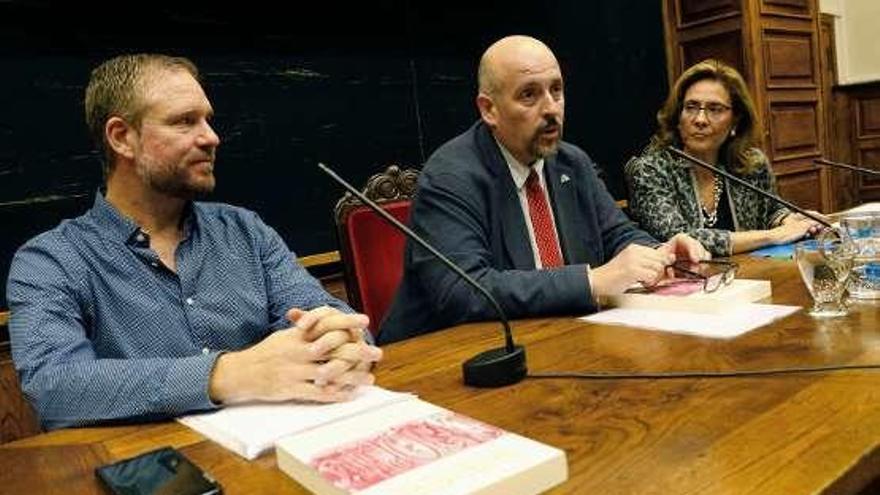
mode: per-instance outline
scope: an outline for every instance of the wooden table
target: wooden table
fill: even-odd
[[[860,371],[743,378],[636,380],[527,379],[518,385],[488,391],[462,386],[460,368],[463,360],[502,341],[497,324],[470,324],[386,347],[386,357],[377,372],[379,384],[390,389],[415,392],[427,400],[566,450],[571,479],[552,493],[650,494],[761,493],[773,494],[828,493],[855,493],[880,476],[880,371]],[[649,371],[753,369],[844,363],[880,363],[880,337],[877,305],[860,304],[845,318],[818,321],[801,312],[732,340],[715,340],[584,323],[571,318],[540,319],[515,322],[517,341],[527,348],[530,371]],[[68,429],[0,446],[0,492],[35,493],[53,489],[69,493],[95,493],[98,488],[91,471],[96,465],[172,444],[221,481],[228,493],[305,493],[298,485],[277,470],[271,453],[249,463],[173,421],[142,426]],[[791,261],[741,259],[740,277],[772,279],[775,303],[805,305],[810,300]]]

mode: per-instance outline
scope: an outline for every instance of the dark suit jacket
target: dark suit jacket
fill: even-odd
[[[412,207],[410,223],[413,229],[491,292],[511,319],[554,314],[584,314],[596,310],[589,286],[585,265],[600,266],[631,242],[656,246],[657,241],[636,227],[616,205],[596,173],[594,164],[582,150],[568,143],[561,142],[557,156],[545,159],[544,171],[566,267],[536,271],[525,219],[509,169],[491,132],[481,121],[466,132],[443,145],[430,157],[418,179],[418,188]],[[497,316],[484,297],[421,247],[409,241],[405,250],[403,279],[387,316],[381,326],[379,343],[388,343],[464,322],[493,319]]]

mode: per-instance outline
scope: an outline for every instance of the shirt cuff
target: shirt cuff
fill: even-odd
[[[176,359],[169,368],[161,388],[161,408],[171,415],[177,416],[191,411],[217,409],[221,405],[211,401],[209,393],[209,380],[217,359],[223,352],[215,351],[206,354],[202,354]]]
[[[593,283],[591,271],[591,267],[589,264],[585,264],[588,283],[590,299],[595,308],[596,312],[600,310],[600,299],[593,290]]]

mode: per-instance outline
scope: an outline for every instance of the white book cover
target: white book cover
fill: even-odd
[[[767,280],[733,279],[729,285],[721,286],[715,292],[705,293],[699,286],[697,290],[676,291],[676,286],[665,287],[654,289],[643,289],[637,292],[627,292],[622,294],[610,296],[603,302],[603,306],[616,308],[633,309],[673,310],[709,314],[719,314],[729,312],[747,304],[770,298],[772,294],[771,282]]]
[[[278,439],[294,433],[300,432],[397,402],[414,399],[412,394],[394,392],[374,386],[363,386],[357,391],[354,398],[345,402],[327,404],[296,402],[274,403],[256,403],[231,406],[213,412],[183,416],[178,421],[250,461],[270,449]]]
[[[308,489],[319,494],[487,494],[528,495],[542,492],[565,481],[569,475],[564,451],[413,398],[378,410],[370,411],[283,438],[276,445],[277,461],[280,468]]]

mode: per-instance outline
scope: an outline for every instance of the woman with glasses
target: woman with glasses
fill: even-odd
[[[741,75],[733,68],[717,60],[709,59],[692,66],[680,76],[657,115],[659,128],[642,154],[630,160],[625,170],[630,193],[629,208],[632,216],[647,231],[659,239],[667,239],[680,232],[686,232],[701,242],[714,256],[726,256],[770,245],[791,242],[819,229],[814,222],[792,212],[775,202],[736,184],[731,184],[709,171],[672,156],[666,149],[670,145],[732,173],[760,188],[775,193],[775,184],[768,160],[758,146],[761,131],[754,105]]]

